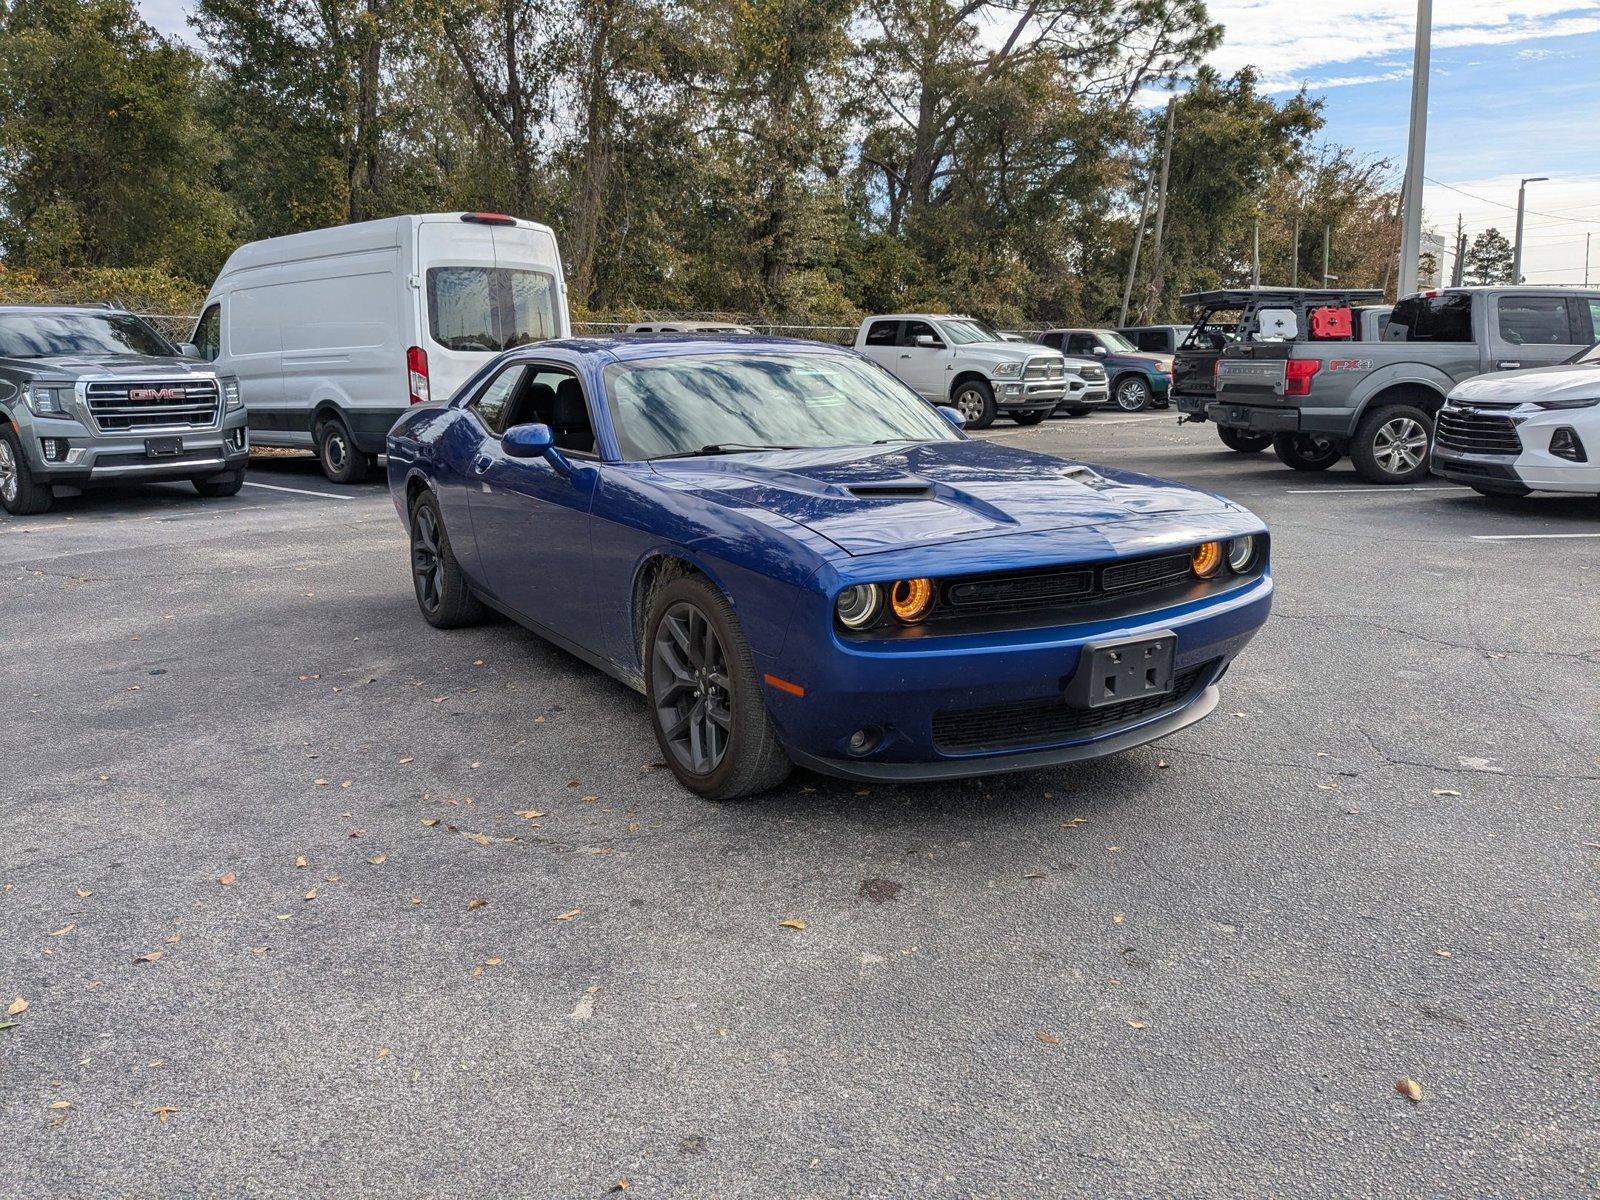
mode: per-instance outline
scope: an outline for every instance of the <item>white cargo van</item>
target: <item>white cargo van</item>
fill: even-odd
[[[507,348],[570,335],[565,285],[554,233],[545,226],[495,213],[446,213],[402,216],[268,239],[244,245],[230,256],[212,288],[192,335],[193,352],[239,382],[254,445],[315,449],[330,480],[355,483],[365,475],[393,423],[408,405],[448,396],[493,355]]]

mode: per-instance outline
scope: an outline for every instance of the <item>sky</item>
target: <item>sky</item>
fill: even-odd
[[[1523,273],[1530,283],[1583,283],[1586,234],[1593,234],[1589,278],[1600,284],[1600,40],[1600,0],[1434,0],[1424,224],[1451,242],[1459,215],[1469,237],[1492,225],[1512,237],[1519,178],[1549,175],[1550,181],[1528,184]],[[1212,18],[1226,26],[1225,41],[1210,61],[1225,73],[1253,64],[1268,91],[1288,95],[1303,85],[1324,99],[1325,139],[1392,162],[1396,182],[1402,174],[1406,149],[1416,13],[1416,0],[1208,0]],[[138,0],[147,20],[162,32],[190,37],[187,0]]]

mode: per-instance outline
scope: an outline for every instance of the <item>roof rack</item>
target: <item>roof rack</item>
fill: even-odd
[[[1382,301],[1385,293],[1379,289],[1315,289],[1280,287],[1258,287],[1254,288],[1226,289],[1184,294],[1178,298],[1182,306],[1219,306],[1242,307],[1261,301],[1277,301],[1293,305],[1347,304],[1366,301]]]

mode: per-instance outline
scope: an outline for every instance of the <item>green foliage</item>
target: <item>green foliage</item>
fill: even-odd
[[[181,315],[197,313],[206,296],[206,286],[154,267],[82,267],[0,268],[0,304],[91,304],[108,302],[131,311],[161,315]]]
[[[1495,228],[1489,227],[1472,240],[1465,256],[1464,274],[1465,282],[1496,285],[1514,283],[1514,249],[1509,240]]]
[[[202,63],[193,53],[160,37],[139,18],[131,0],[17,0],[0,11],[0,244],[7,262],[21,266],[156,266],[196,279],[209,278],[231,247],[232,211],[213,181],[218,152],[215,132],[200,119],[197,102]]]

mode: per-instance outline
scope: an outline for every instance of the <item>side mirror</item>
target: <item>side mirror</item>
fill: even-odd
[[[931,348],[939,348],[943,345],[938,339],[931,335],[925,334],[920,334],[915,339],[915,343],[918,347]]]
[[[1100,357],[1104,357],[1108,355],[1108,351],[1106,347],[1097,343],[1092,350],[1093,354]]]
[[[950,406],[939,405],[936,410],[956,429],[964,429],[966,423],[965,419],[958,409]]]
[[[202,355],[197,345],[191,342],[182,342],[177,344],[177,349],[181,357],[196,359],[201,359]]]
[[[507,430],[501,440],[502,447],[508,458],[531,459],[546,457],[554,448],[554,436],[548,424],[530,423],[515,426]]]

